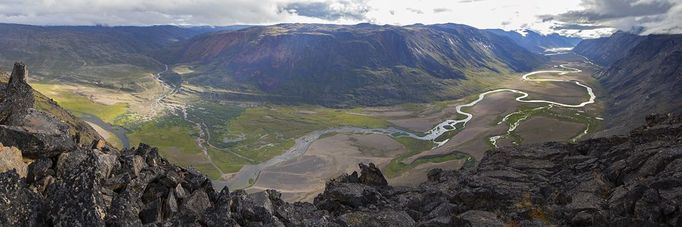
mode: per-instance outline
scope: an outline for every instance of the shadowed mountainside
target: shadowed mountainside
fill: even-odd
[[[478,88],[461,86],[464,80],[476,80],[479,75],[490,75],[502,72],[515,72],[528,71],[541,65],[546,59],[519,46],[507,38],[464,25],[451,24],[396,26],[363,24],[355,25],[282,24],[271,26],[255,27],[234,31],[207,34],[194,38],[175,48],[171,56],[177,56],[175,63],[195,65],[198,73],[189,80],[195,83],[284,98],[291,102],[301,102],[325,105],[384,105],[402,102],[421,102],[462,96],[464,90],[470,91]]]
[[[165,65],[158,61],[154,54],[171,44],[182,41],[203,33],[240,28],[244,27],[196,27],[154,26],[144,27],[122,26],[111,27],[101,26],[38,26],[0,23],[0,65],[10,65],[15,61],[22,61],[33,66],[32,71],[34,79],[57,80],[69,82],[84,83],[100,85],[107,82],[107,86],[134,88],[138,87],[133,85],[124,86],[120,83],[130,83],[138,79],[145,73],[156,72],[163,70]]]
[[[165,70],[164,64],[176,64],[190,65],[193,72],[181,78],[170,69],[163,78],[177,82],[184,80],[201,85],[223,88],[228,92],[204,94],[209,98],[252,101],[317,104],[328,106],[382,105],[410,102],[423,102],[455,98],[487,88],[498,74],[529,71],[542,65],[547,59],[518,45],[509,38],[464,25],[448,24],[397,26],[362,25],[286,24],[269,26],[197,27],[155,26],[145,27],[67,26],[37,26],[10,24],[0,24],[0,63],[8,65],[17,60],[33,65],[34,79],[41,80],[88,84],[129,91],[143,91],[151,78],[149,74]]]
[[[562,36],[555,33],[547,35],[540,34],[536,32],[529,30],[524,31],[525,35],[519,33],[515,31],[505,31],[501,29],[486,29],[486,31],[502,36],[506,37],[512,40],[519,45],[533,52],[538,53],[544,53],[546,49],[557,48],[570,48],[575,46],[582,40],[579,38]]]
[[[634,47],[630,48],[626,55],[595,75],[607,92],[608,98],[605,118],[607,122],[607,134],[624,133],[643,123],[643,117],[651,113],[669,112],[682,113],[682,35],[651,35],[637,39],[642,39]],[[620,43],[620,46],[613,47],[615,51],[619,49],[627,49],[630,43],[623,41],[610,41]],[[620,39],[617,35],[614,39]],[[633,38],[625,38],[629,41]]]
[[[583,40],[572,50],[575,52],[586,57],[595,63],[604,66],[609,66],[619,60],[627,56],[630,50],[641,42],[645,37],[620,31],[613,34],[609,37],[605,37],[594,39]]]
[[[193,170],[176,166],[160,157],[157,149],[143,144],[136,148],[119,151],[101,142],[88,146],[60,146],[68,149],[32,149],[21,142],[26,138],[42,142],[61,141],[65,144],[77,143],[76,139],[67,134],[52,134],[46,129],[0,137],[0,144],[17,144],[22,152],[6,153],[16,149],[0,147],[1,157],[16,156],[11,160],[24,159],[30,165],[17,165],[0,174],[0,222],[8,225],[49,226],[136,226],[145,224],[183,226],[488,226],[512,225],[517,226],[681,226],[682,219],[682,115],[654,115],[647,117],[646,125],[632,131],[628,136],[593,139],[574,144],[554,143],[501,148],[489,151],[476,168],[461,172],[431,171],[426,182],[415,188],[389,186],[379,169],[372,164],[360,164],[360,172],[341,176],[328,182],[324,192],[316,197],[314,203],[286,203],[275,189],[249,195],[241,190],[230,192],[227,187],[216,193],[209,179]],[[32,115],[30,86],[24,80],[26,73],[24,64],[17,64],[0,106],[0,132],[17,130],[7,116],[27,124],[33,120],[46,121],[48,125],[59,124],[58,118],[46,112]],[[27,172],[26,177],[17,173]]]

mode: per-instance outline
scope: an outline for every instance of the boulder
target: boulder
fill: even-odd
[[[21,152],[17,148],[13,147],[4,147],[0,142],[0,172],[5,172],[11,170],[15,170],[17,174],[21,177],[27,177],[28,173],[28,166],[23,160]]]
[[[16,172],[15,170],[11,170],[1,173],[0,174],[0,208],[3,212],[0,212],[0,222],[7,226],[43,226],[47,225],[45,217],[45,208],[44,199],[38,194],[29,189],[25,183]]]
[[[505,225],[501,220],[499,220],[495,214],[487,211],[474,210],[470,210],[456,216],[455,221],[455,225],[457,226],[470,227],[479,226],[502,227]]]
[[[37,182],[39,180],[47,176],[56,174],[52,168],[53,163],[51,159],[45,158],[41,159],[39,159],[34,161],[28,166],[28,170],[27,179],[29,183]]]

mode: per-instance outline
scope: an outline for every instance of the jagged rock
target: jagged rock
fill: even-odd
[[[585,211],[579,211],[571,220],[571,224],[575,226],[588,226],[593,224],[592,219],[593,219],[593,215]]]
[[[184,188],[183,188],[181,184],[179,184],[175,187],[174,191],[175,197],[182,199],[185,199],[183,198],[187,197],[187,193]]]
[[[197,190],[184,200],[182,207],[183,210],[191,211],[194,214],[198,215],[203,213],[204,211],[212,206],[212,203],[209,198],[207,193],[205,191],[201,190]]]
[[[333,221],[333,217],[329,215],[329,213],[323,210],[318,210],[313,204],[307,203],[298,202],[293,204],[283,203],[275,209],[275,216],[279,218],[285,226],[338,226]]]
[[[473,210],[469,210],[457,216],[455,221],[457,226],[470,227],[477,226],[481,226],[500,227],[504,226],[504,223],[498,219],[496,215],[493,213],[485,211]]]
[[[4,147],[0,142],[0,172],[3,172],[14,169],[20,177],[27,177],[27,164],[22,160],[22,156],[21,151],[14,147]]]
[[[375,163],[369,163],[369,165],[366,165],[360,162],[359,166],[361,170],[361,173],[359,179],[360,183],[361,183],[372,186],[385,186],[389,184],[381,172],[374,164]]]
[[[378,203],[382,199],[380,192],[375,188],[367,185],[356,183],[346,183],[330,182],[325,186],[325,191],[314,199],[315,203],[318,208],[332,212],[332,213],[341,211],[357,209],[358,208],[367,206]]]
[[[88,154],[86,152],[77,150],[70,152],[62,153],[58,158],[56,164],[56,173],[60,178],[64,178],[69,175],[76,170],[75,166],[77,166],[82,162],[88,158]],[[96,163],[92,163],[93,165]]]
[[[102,139],[98,139],[94,141],[91,147],[93,149],[97,149],[101,151],[105,149],[106,143],[106,141]]]
[[[281,201],[279,193],[272,191],[267,191],[251,194],[246,194],[243,190],[238,190],[232,194],[231,209],[235,214],[234,216],[237,222],[249,225],[260,225],[283,226],[283,224],[278,218],[274,216],[274,210],[277,203],[273,203],[272,199]]]
[[[75,150],[77,146],[70,137],[65,137],[62,133],[49,134],[32,132],[23,127],[0,125],[0,142],[8,146],[18,147],[22,152],[25,157],[37,159],[38,158],[48,158],[56,156],[64,152]]]
[[[27,179],[29,183],[32,183],[37,181],[49,175],[54,175],[54,171],[51,169],[53,164],[51,159],[43,158],[45,159],[39,159],[32,162],[28,167],[28,172]]]
[[[94,140],[102,140],[95,130],[87,124],[59,107],[55,102],[38,93],[27,83],[28,71],[27,66],[22,63],[15,63],[10,79],[3,92],[3,98],[0,102],[0,143],[18,148],[22,151],[24,156],[33,159],[56,156],[64,152],[75,150],[79,146],[87,146]]]
[[[105,199],[101,191],[101,186],[99,183],[98,171],[102,168],[98,166],[98,159],[94,152],[78,151],[74,151],[61,155],[69,155],[63,160],[60,156],[61,166],[58,160],[58,168],[61,167],[62,171],[58,171],[57,177],[60,181],[51,184],[46,191],[49,210],[48,215],[49,219],[54,223],[62,223],[60,225],[87,226],[100,226],[104,224],[104,219],[106,216],[106,208],[110,205],[105,203]]]
[[[205,212],[203,216],[203,220],[205,221],[207,226],[236,226],[237,222],[232,218],[231,205],[231,196],[229,190],[225,186],[219,194],[215,202],[215,206],[208,208]],[[180,190],[184,191],[180,185],[178,185],[179,189]],[[176,187],[176,197],[178,193],[178,189]]]
[[[13,170],[0,174],[0,210],[0,225],[77,226],[140,226],[145,224],[164,226],[469,226],[501,226],[505,222],[511,225],[530,226],[566,226],[570,225],[619,226],[682,226],[682,115],[658,115],[649,118],[647,125],[632,131],[628,136],[592,139],[574,144],[553,143],[501,148],[488,151],[476,168],[456,172],[439,170],[429,171],[427,180],[418,187],[391,187],[375,164],[360,164],[360,173],[346,174],[328,182],[324,191],[311,203],[288,203],[283,201],[279,192],[272,190],[251,194],[239,190],[231,192],[226,188],[216,194],[209,179],[196,171],[176,166],[163,159],[156,148],[141,144],[137,148],[118,151],[90,144],[85,145],[69,136],[51,140],[52,134],[33,128],[6,124],[7,120],[0,122],[0,133],[2,141],[27,142],[29,151],[22,150],[23,158],[35,159],[29,168],[26,181]],[[11,116],[15,119],[48,119],[40,114],[33,114],[30,105],[24,116]],[[6,103],[29,98],[19,96],[1,101]],[[24,89],[23,84],[14,84],[12,89]],[[68,123],[70,130],[81,123]]]
[[[407,213],[403,211],[386,210],[383,210],[376,212],[358,211],[344,214],[339,217],[340,223],[344,226],[375,226],[379,227],[384,226],[415,226],[415,222]]]
[[[4,90],[4,98],[0,104],[0,124],[5,125],[14,125],[19,123],[24,120],[24,116],[27,116],[30,108],[33,108],[35,101],[35,97],[33,93],[33,89],[27,84],[28,70],[24,63],[17,62],[14,65],[9,81]]]
[[[44,202],[40,195],[28,189],[26,184],[20,179],[18,174],[13,170],[0,173],[0,211],[0,224],[8,226],[40,226],[45,225],[45,217]]]

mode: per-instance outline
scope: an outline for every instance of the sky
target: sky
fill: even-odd
[[[161,24],[184,25],[262,25],[282,23],[323,23],[346,24],[367,23],[398,25],[448,23],[466,24],[479,28],[499,28],[507,30],[533,30],[544,34],[555,33],[572,36],[587,37],[605,36],[619,30],[642,34],[663,33],[682,33],[682,0],[410,0],[214,0],[0,0],[0,22],[39,25],[157,25]]]

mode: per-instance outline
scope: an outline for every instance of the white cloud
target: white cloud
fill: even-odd
[[[95,24],[124,25],[174,24],[193,25],[267,24],[297,22],[306,23],[335,23],[348,24],[364,22],[383,24],[404,25],[418,23],[428,24],[439,23],[460,23],[482,28],[501,28],[509,30],[530,29],[545,33],[556,32],[584,36],[596,36],[612,32],[614,28],[639,27],[649,33],[679,32],[682,10],[678,0],[564,0],[558,1],[536,0],[462,0],[458,1],[424,0],[399,1],[393,0],[192,0],[33,0],[0,0],[0,22],[51,25],[91,25]],[[666,5],[669,1],[673,5]]]
[[[608,27],[614,30],[620,30],[645,34],[658,33],[682,33],[682,15],[682,0],[581,0],[581,9],[574,10],[564,13],[552,16],[548,16],[559,23],[563,23],[571,26],[580,24],[590,26],[597,26]]]

